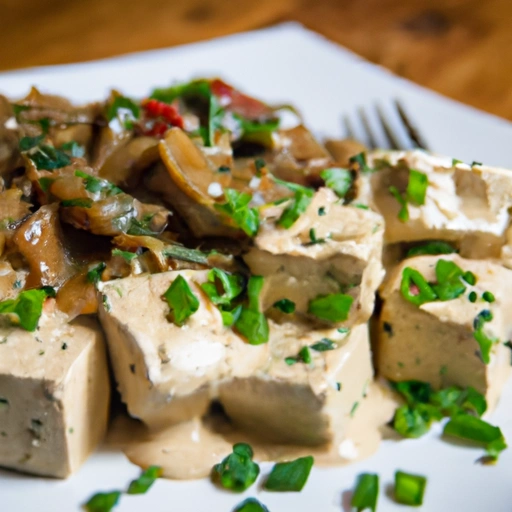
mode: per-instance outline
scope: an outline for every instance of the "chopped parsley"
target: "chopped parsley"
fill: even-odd
[[[406,252],[406,258],[422,255],[430,255],[449,254],[457,252],[455,248],[447,242],[441,241],[432,241],[424,244],[413,247]]]
[[[267,490],[281,492],[300,492],[303,488],[307,481],[315,459],[311,456],[305,456],[289,462],[283,462],[275,464],[264,484],[264,488]]]
[[[446,424],[443,431],[443,435],[450,437],[454,437],[470,441],[482,446],[486,449],[488,456],[492,461],[496,461],[501,451],[507,448],[506,442],[500,428],[492,425],[480,418],[468,415],[456,415]]]
[[[366,158],[366,154],[363,152],[360,153],[355,155],[349,158],[349,162],[359,169],[360,171],[365,173],[372,172],[373,172],[373,169],[368,166],[367,163]]]
[[[162,468],[158,466],[151,466],[143,471],[141,475],[130,483],[126,494],[145,494],[153,484],[156,480],[162,476],[163,472]]]
[[[267,320],[264,314],[260,311],[259,298],[264,282],[263,276],[251,276],[247,285],[248,305],[241,308],[238,317],[234,323],[235,328],[241,335],[245,337],[250,344],[257,345],[268,342],[269,336],[269,328]]]
[[[38,170],[53,170],[64,167],[71,164],[71,158],[64,152],[51,146],[44,144],[42,144],[37,147],[36,151],[29,153],[28,156],[33,162]]]
[[[179,326],[182,326],[189,317],[199,309],[199,301],[187,282],[180,274],[172,283],[164,294],[164,297],[168,304],[171,310],[171,317],[174,323]]]
[[[278,309],[282,312],[287,314],[291,314],[295,312],[296,307],[294,302],[286,298],[279,300],[274,303],[273,306],[274,307]]]
[[[87,276],[87,281],[95,285],[101,280],[101,276],[106,267],[106,265],[103,261],[88,271]]]
[[[357,510],[357,512],[362,512],[366,510],[376,511],[379,492],[379,478],[377,474],[362,473],[364,474],[359,475],[357,482],[356,487],[351,499],[351,507]]]
[[[320,296],[314,299],[310,300],[308,307],[308,313],[316,317],[321,320],[329,322],[339,322],[344,321],[347,319],[353,300],[352,296],[340,293],[326,295]]]
[[[126,232],[127,234],[137,236],[153,236],[158,233],[151,229],[151,223],[154,216],[153,214],[147,214],[140,220],[133,218],[130,219],[130,223]]]
[[[309,232],[310,242],[304,245],[308,246],[325,243],[330,237],[330,233],[327,237],[323,238],[317,238],[316,235],[316,230],[312,227]]]
[[[418,506],[422,505],[427,481],[426,477],[412,474],[401,471],[396,471],[395,476],[394,497],[397,502],[405,505]]]
[[[214,204],[215,209],[230,218],[234,225],[242,230],[249,236],[255,236],[259,228],[259,214],[256,208],[248,207],[252,198],[251,194],[244,192],[239,192],[233,189],[224,189],[224,194],[226,202],[222,204]]]
[[[39,134],[41,135],[31,137],[27,136],[21,138],[19,142],[19,150],[22,152],[28,151],[38,146],[46,137],[46,133]]]
[[[66,152],[72,157],[79,158],[84,157],[85,153],[85,148],[79,144],[75,141],[70,141],[63,144],[62,145],[60,149],[61,149]]]
[[[349,170],[341,168],[328,168],[320,172],[320,177],[325,181],[325,185],[330,188],[341,198],[345,197],[347,193],[350,189],[352,185],[353,180],[351,172]]]
[[[288,229],[297,221],[301,214],[305,212],[311,202],[313,195],[313,190],[303,187],[302,190],[297,190],[294,197],[291,201],[290,205],[285,208],[277,223],[279,225],[286,229]]]
[[[122,193],[122,190],[108,181],[91,175],[79,170],[75,170],[75,176],[83,179],[84,181],[85,189],[89,192],[93,193],[97,193],[104,192],[108,196],[116,195]]]
[[[214,268],[208,272],[208,282],[202,284],[201,287],[210,299],[215,305],[230,305],[233,300],[242,293],[244,284],[242,275],[236,274],[230,274],[218,268]]]
[[[16,316],[16,323],[22,328],[31,332],[35,331],[42,313],[44,301],[48,297],[48,293],[46,289],[32,289],[21,292],[15,299],[11,299],[0,302],[0,314],[7,314]]]
[[[242,492],[251,486],[256,480],[260,471],[259,465],[253,461],[253,451],[250,445],[243,443],[238,443],[233,446],[233,452],[212,468],[211,476],[213,481],[219,483],[223,488],[232,490],[236,492]]]

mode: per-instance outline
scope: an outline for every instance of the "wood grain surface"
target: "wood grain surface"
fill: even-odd
[[[512,120],[512,0],[209,0],[0,0],[0,70],[37,65],[54,64],[96,59],[131,52],[176,45],[266,26],[285,20],[296,20],[398,74],[449,96]]]

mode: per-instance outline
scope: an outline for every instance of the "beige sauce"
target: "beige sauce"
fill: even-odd
[[[382,438],[382,431],[385,424],[391,420],[396,404],[390,392],[377,383],[371,383],[366,398],[362,401],[346,430],[331,445],[314,447],[276,444],[262,441],[236,429],[228,421],[217,416],[189,421],[164,430],[153,432],[141,423],[125,417],[119,417],[114,421],[109,437],[109,443],[123,450],[131,462],[145,468],[151,465],[158,465],[162,467],[164,476],[173,479],[194,479],[208,476],[213,466],[230,453],[233,443],[246,442],[251,445],[255,453],[255,459],[259,461],[276,461],[293,459],[301,456],[314,455],[316,465],[326,466],[341,465],[368,457],[376,451]]]

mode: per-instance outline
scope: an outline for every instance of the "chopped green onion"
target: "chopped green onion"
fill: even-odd
[[[91,497],[88,502],[84,504],[84,507],[87,512],[110,512],[118,503],[121,495],[121,491],[114,491],[110,492],[106,492],[98,493]]]
[[[323,206],[318,209],[318,215],[320,216],[324,216],[326,215],[326,211],[325,206],[324,208]]]
[[[317,298],[310,300],[308,308],[308,313],[318,318],[318,319],[330,322],[338,322],[346,320],[348,317],[353,300],[352,296],[340,293],[318,296]]]
[[[307,481],[312,467],[314,463],[314,459],[311,455],[288,462],[284,462],[275,464],[263,487],[267,490],[282,492],[298,492],[302,490]]]
[[[500,452],[507,448],[507,444],[499,427],[494,426],[479,418],[468,415],[455,415],[445,426],[443,432],[444,436],[449,436],[474,442],[484,447],[491,458],[496,460]]]
[[[268,508],[256,499],[254,498],[248,498],[236,506],[233,512],[269,512]]]
[[[373,169],[368,166],[367,163],[366,158],[366,154],[363,152],[360,153],[355,155],[349,158],[349,163],[354,164],[358,167],[360,171],[364,173],[373,172]]]
[[[145,494],[157,479],[161,477],[163,472],[162,468],[158,466],[151,466],[144,471],[143,471],[141,475],[130,483],[126,494]]]
[[[476,284],[477,280],[476,276],[470,271],[466,271],[462,276],[462,277],[469,285],[473,286]]]
[[[495,295],[488,291],[485,291],[482,295],[483,300],[489,303],[491,303],[495,302]]]
[[[243,443],[238,443],[233,446],[233,452],[212,468],[212,479],[220,484],[223,488],[232,490],[236,492],[242,492],[251,486],[256,480],[260,471],[259,465],[252,460],[253,456],[253,451],[250,445]]]
[[[468,294],[468,299],[471,303],[475,303],[477,299],[477,293],[475,291],[473,291]]]
[[[427,481],[426,477],[412,474],[401,471],[396,471],[395,476],[395,481],[394,496],[397,502],[405,505],[418,506],[422,505]]]
[[[359,475],[354,493],[351,500],[351,506],[357,510],[357,512],[361,512],[368,509],[374,512],[376,511],[379,491],[379,478],[377,474],[362,473],[364,474]]]
[[[313,191],[304,187],[303,188],[304,190],[297,191],[289,206],[286,207],[278,221],[277,224],[288,230],[296,221],[297,221],[301,214],[305,212],[311,202],[313,195]]]
[[[437,296],[435,292],[420,272],[410,267],[406,267],[403,271],[400,289],[403,297],[414,305],[419,306],[427,302],[430,302],[436,300]],[[417,291],[417,293],[412,293]]]
[[[164,294],[164,296],[171,310],[171,316],[175,324],[179,326],[183,325],[188,318],[199,309],[199,301],[187,282],[181,275],[179,275],[172,283]]]
[[[413,204],[417,206],[424,205],[425,201],[428,184],[428,179],[427,175],[418,171],[411,169],[409,172],[409,179],[406,193],[408,201]]]
[[[269,336],[269,328],[267,320],[265,316],[260,310],[259,298],[264,282],[263,276],[251,276],[247,284],[248,302],[248,306],[241,309],[239,316],[234,325],[237,331],[248,340],[249,343],[256,345],[268,342]]]
[[[432,285],[432,288],[440,301],[447,301],[457,298],[465,292],[466,288],[461,279],[466,275],[461,268],[452,261],[441,259],[437,261],[435,270],[437,279],[437,284]]]

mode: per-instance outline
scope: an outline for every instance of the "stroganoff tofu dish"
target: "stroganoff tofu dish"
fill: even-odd
[[[424,151],[369,151],[355,140],[318,140],[304,125],[299,113],[290,106],[270,106],[217,79],[202,79],[155,90],[145,99],[132,99],[114,90],[106,100],[81,107],[33,88],[24,99],[0,98],[0,467],[63,479],[74,473],[103,440],[119,449],[144,470],[140,479],[131,483],[128,493],[144,493],[156,478],[190,479],[210,476],[218,486],[238,491],[248,488],[260,473],[257,461],[277,462],[264,486],[271,490],[301,490],[313,465],[345,464],[377,451],[382,436],[419,438],[436,422],[444,421],[444,435],[482,446],[482,463],[495,463],[507,444],[499,428],[487,421],[511,372],[512,307],[512,172],[475,162],[466,162]],[[420,476],[397,473],[396,499],[419,505],[426,483]],[[85,506],[90,511],[109,511],[121,497],[119,492],[94,495]],[[372,480],[366,479],[354,494],[355,507],[371,506]],[[253,498],[236,510],[267,510]],[[412,497],[405,492],[409,484],[421,489]]]

